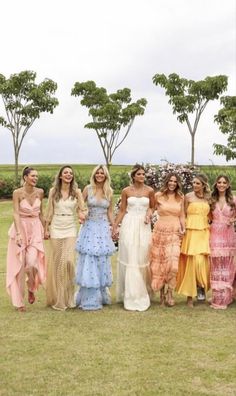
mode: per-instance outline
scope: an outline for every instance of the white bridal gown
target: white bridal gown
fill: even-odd
[[[150,224],[145,224],[144,221],[147,209],[149,208],[149,197],[129,197],[127,200],[127,212],[123,219],[120,231],[117,276],[117,301],[119,302],[124,301],[124,309],[131,310],[144,311],[150,307],[150,300],[147,288],[147,274],[149,263],[149,251],[151,240],[151,228]]]

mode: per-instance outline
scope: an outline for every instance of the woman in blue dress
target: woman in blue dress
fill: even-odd
[[[90,184],[86,186],[83,192],[83,197],[88,207],[88,215],[80,230],[76,245],[76,249],[79,254],[77,264],[76,282],[80,287],[76,297],[76,305],[83,310],[96,310],[101,309],[103,305],[111,303],[109,288],[112,283],[112,278],[111,261],[110,257],[115,251],[115,247],[111,237],[111,228],[113,225],[112,202],[112,190],[110,184],[110,177],[106,166],[98,165],[93,171],[90,180]]]

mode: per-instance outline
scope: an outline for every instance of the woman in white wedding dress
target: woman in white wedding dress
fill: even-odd
[[[148,309],[150,305],[150,300],[147,288],[147,284],[149,268],[149,251],[151,240],[151,226],[150,222],[154,206],[154,192],[152,188],[144,184],[145,176],[145,171],[143,166],[136,164],[131,171],[132,184],[122,190],[121,203],[119,212],[115,220],[113,232],[116,235],[118,225],[122,222],[119,235],[119,246],[117,272],[117,302],[124,302],[124,309],[131,310],[144,311]]]

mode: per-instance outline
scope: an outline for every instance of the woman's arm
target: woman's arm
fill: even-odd
[[[185,227],[185,216],[184,201],[184,197],[181,202],[181,206],[180,219],[180,223],[181,231],[180,229],[181,234],[184,234],[186,230]]]
[[[19,190],[15,190],[13,193],[13,214],[14,224],[16,232],[16,236],[15,240],[17,245],[20,246],[21,246],[22,242],[21,227],[21,222],[19,213],[19,209],[20,197]]]
[[[144,219],[145,224],[149,224],[151,220],[155,207],[155,198],[154,191],[151,187],[149,193],[149,207],[146,212],[145,221]]]
[[[115,230],[120,223],[121,223],[126,212],[127,206],[127,195],[126,188],[122,190],[121,198],[121,202],[120,207],[118,214],[115,219],[114,224],[114,226]]]
[[[113,212],[113,201],[111,196],[110,202],[107,213],[109,222],[112,227],[113,227],[114,223]]]
[[[53,197],[53,188],[51,188],[49,192],[48,200],[47,205],[46,215],[45,220],[45,239],[48,239],[50,236],[49,227],[51,223],[53,216],[54,212]]]
[[[77,210],[79,221],[80,223],[84,223],[87,214],[87,210],[85,206],[84,196],[85,196],[87,201],[87,193],[85,193],[86,186],[82,194],[80,189],[77,190],[77,204],[78,202]]]
[[[43,189],[39,189],[38,192],[39,190],[39,195],[41,203],[40,206],[40,210],[39,217],[42,224],[45,229],[45,219],[43,215],[43,203],[44,193]]]
[[[189,199],[189,194],[186,194],[184,198],[184,208],[185,216],[187,216],[187,209],[190,202]]]

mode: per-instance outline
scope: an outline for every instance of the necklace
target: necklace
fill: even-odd
[[[200,199],[203,199],[204,197],[204,195],[198,195],[195,191],[195,196]]]
[[[136,197],[142,197],[144,189],[146,188],[142,185],[142,187],[138,188],[134,186],[132,188]]]

